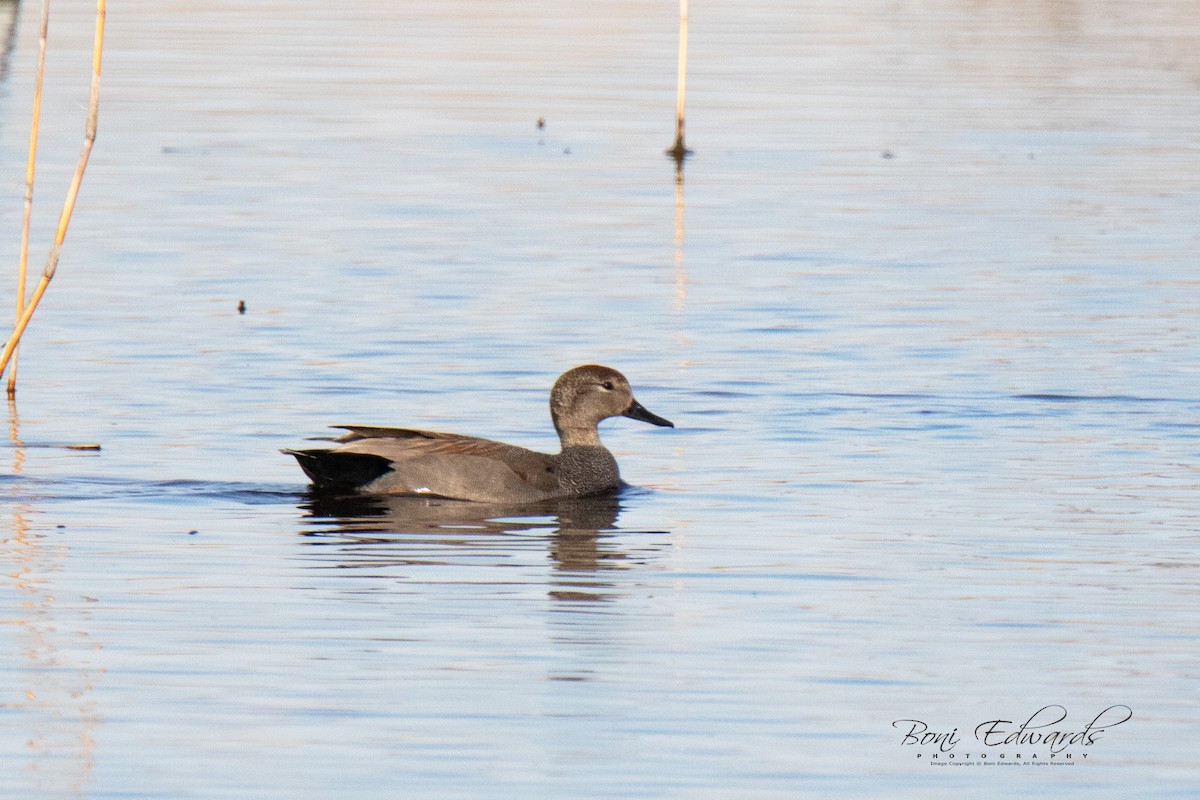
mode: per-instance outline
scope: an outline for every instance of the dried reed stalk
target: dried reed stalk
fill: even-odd
[[[19,321],[23,313],[25,304],[27,269],[37,147],[49,16],[49,0],[44,0],[39,38],[39,47],[35,75],[35,80],[27,161],[23,218],[17,280],[16,299],[16,320]],[[7,385],[7,393],[10,398],[15,396],[17,369],[17,353],[14,349]]]
[[[0,375],[4,370],[12,357],[22,335],[56,271],[63,243],[96,134],[99,96],[99,87],[105,16],[105,0],[97,0],[97,6],[91,83],[83,146],[66,196],[55,233],[40,280],[28,302],[23,304],[23,309],[3,350],[0,354]],[[9,394],[15,393],[15,384],[10,381]]]
[[[677,78],[676,133],[674,144],[667,152],[678,162],[682,162],[685,157],[692,152],[684,145],[684,129],[688,24],[688,0],[680,0],[680,21]]]

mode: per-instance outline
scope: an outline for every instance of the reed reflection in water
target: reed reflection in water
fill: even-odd
[[[4,751],[0,765],[20,773],[19,785],[37,785],[50,796],[86,798],[96,759],[96,738],[104,717],[92,693],[104,670],[98,667],[104,636],[95,630],[87,608],[96,598],[84,598],[82,614],[77,604],[61,602],[57,577],[63,572],[72,553],[68,544],[49,536],[37,518],[44,512],[37,502],[18,500],[4,504],[0,528],[0,584],[15,597],[0,616],[0,629],[13,649],[0,650],[0,679],[16,702],[0,702],[0,715],[22,721],[23,758]],[[8,476],[18,481],[25,471],[25,452],[21,443],[15,406],[9,401],[8,438],[13,445]]]

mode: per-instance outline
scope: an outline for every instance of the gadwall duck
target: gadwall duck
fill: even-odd
[[[588,365],[572,368],[557,379],[550,393],[551,417],[561,442],[561,453],[551,455],[483,438],[429,431],[380,427],[336,426],[349,432],[332,440],[340,445],[331,449],[282,450],[295,457],[317,490],[374,494],[416,495],[492,503],[532,503],[546,500],[611,494],[622,486],[615,457],[600,442],[596,425],[607,417],[622,416],[659,426],[674,427],[673,423],[648,411],[634,398],[627,379],[619,372],[606,366]]]

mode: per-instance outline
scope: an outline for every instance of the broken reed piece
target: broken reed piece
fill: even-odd
[[[98,452],[102,450],[102,446],[98,443],[70,443],[64,444],[56,443],[34,442],[28,442],[13,440],[3,444],[12,447],[17,447],[25,449],[33,448],[44,449],[57,449],[77,451]]]

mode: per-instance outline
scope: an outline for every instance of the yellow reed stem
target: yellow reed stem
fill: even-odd
[[[49,15],[49,0],[44,0],[39,38],[39,47],[35,75],[35,83],[32,104],[31,123],[28,149],[23,218],[17,278],[16,299],[16,321],[21,318],[25,304],[27,269],[37,147],[41,105]],[[17,371],[17,354],[14,350],[11,367],[7,384],[7,394],[11,399],[15,394]]]
[[[105,0],[97,0],[97,5],[91,85],[83,146],[66,196],[52,244],[49,250],[41,278],[33,294],[24,308],[0,356],[0,374],[2,374],[13,354],[22,335],[56,271],[63,243],[96,134],[99,98],[99,87],[105,16]]]
[[[684,144],[684,128],[686,85],[687,46],[688,34],[688,0],[680,0],[680,21],[677,78],[676,131],[673,147],[666,152],[680,162],[691,152]]]

